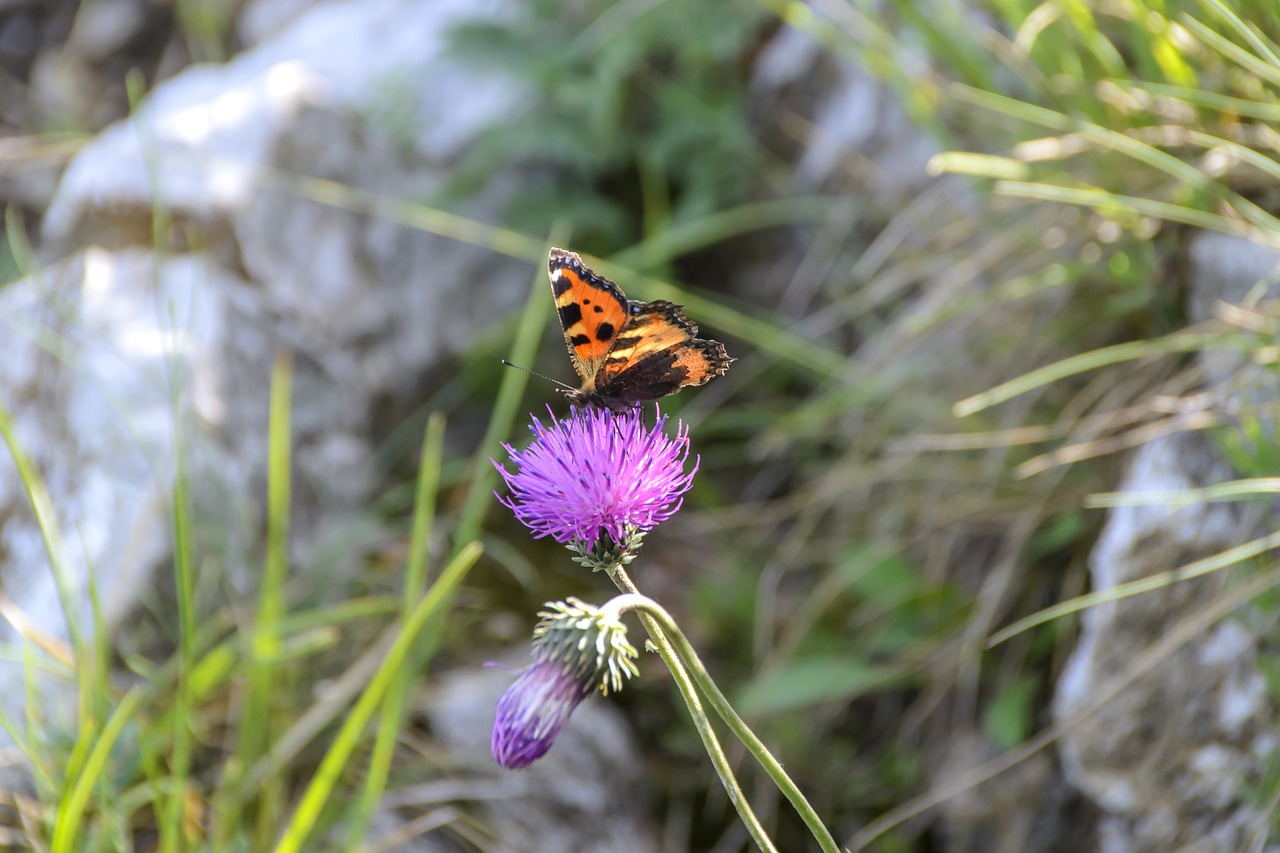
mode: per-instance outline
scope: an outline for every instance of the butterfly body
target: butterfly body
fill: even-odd
[[[548,257],[548,272],[569,355],[583,386],[564,392],[577,405],[593,405],[622,412],[724,374],[732,360],[720,342],[696,338],[698,327],[684,316],[681,306],[662,300],[645,303],[628,299],[616,284],[590,270],[576,253],[553,247]]]

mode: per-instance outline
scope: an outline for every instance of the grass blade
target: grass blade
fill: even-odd
[[[468,491],[461,510],[455,533],[454,543],[468,543],[478,539],[484,514],[493,499],[492,494],[497,475],[487,457],[497,455],[501,439],[511,434],[517,411],[527,380],[527,374],[518,370],[508,370],[500,387],[483,437],[473,459]],[[518,365],[529,364],[533,359],[539,339],[548,322],[548,310],[551,304],[543,264],[539,262],[531,290],[520,318],[509,360]],[[454,555],[458,553],[459,545],[455,544]],[[541,255],[545,259],[547,246]]]
[[[25,490],[42,538],[50,564],[61,610],[66,621],[67,634],[77,665],[77,673],[83,678],[83,668],[79,665],[86,659],[86,649],[74,602],[73,588],[61,555],[62,539],[49,495],[41,477],[15,435],[11,415],[5,407],[0,406],[0,429]]]
[[[362,735],[422,630],[447,601],[451,600],[453,592],[483,551],[477,541],[462,547],[427,593],[412,610],[399,635],[364,692],[346,719],[305,791],[294,814],[275,849],[276,853],[297,853],[307,841]]]
[[[993,634],[987,642],[987,648],[992,648],[1036,626],[1105,602],[1113,601],[1166,587],[1173,583],[1202,576],[1211,572],[1223,569],[1260,555],[1280,546],[1280,531],[1170,571],[1162,572],[1086,594],[1057,604],[1026,617]]]
[[[159,831],[160,850],[164,853],[173,853],[182,847],[182,825],[187,793],[187,785],[193,742],[191,719],[196,703],[193,679],[196,667],[195,635],[196,629],[189,494],[182,453],[179,448],[176,461],[177,471],[173,491],[174,571],[178,613],[178,644],[176,681],[171,724],[172,742],[167,782],[169,786],[161,816]]]
[[[411,541],[405,576],[401,615],[402,623],[407,623],[411,615],[412,603],[423,596],[426,579],[430,539],[434,520],[437,489],[439,485],[445,420],[438,412],[430,417],[424,436],[415,500]],[[356,849],[386,786],[397,736],[401,725],[410,686],[418,673],[418,666],[408,665],[398,670],[382,708],[378,731],[365,780],[354,816],[350,820],[346,849]]]
[[[248,680],[239,730],[235,763],[229,767],[226,788],[228,799],[224,801],[220,824],[236,825],[232,814],[251,792],[241,789],[240,773],[268,750],[272,731],[272,698],[275,694],[281,639],[281,623],[285,612],[284,593],[288,559],[287,552],[290,497],[290,411],[292,365],[288,356],[282,353],[277,356],[271,387],[268,450],[267,552],[250,647]],[[264,819],[267,808],[261,808],[259,818]]]
[[[1101,189],[1070,187],[1041,183],[998,181],[994,188],[997,193],[1014,197],[1087,207],[1098,211],[1104,215],[1123,213],[1148,216],[1232,235],[1261,239],[1267,235],[1239,220],[1181,205],[1141,197],[1118,195]],[[1266,229],[1269,225],[1264,222],[1258,226]]]
[[[1257,338],[1245,335],[1180,333],[1156,339],[1130,342],[1102,348],[1070,357],[1030,372],[979,394],[957,402],[951,410],[956,417],[966,417],[1040,387],[1077,374],[1109,365],[1137,359],[1177,353],[1219,349],[1247,352],[1258,347]]]
[[[76,776],[59,807],[50,848],[51,853],[78,853],[77,839],[82,819],[92,791],[104,771],[112,748],[126,725],[131,721],[142,696],[141,692],[135,688],[130,690],[115,708],[97,738],[81,772]]]

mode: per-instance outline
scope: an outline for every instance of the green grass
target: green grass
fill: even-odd
[[[280,690],[300,662],[332,650],[344,627],[388,615],[395,603],[366,598],[292,613],[286,601],[290,500],[290,363],[283,356],[276,367],[271,406],[266,564],[250,629],[236,634],[234,621],[216,616],[202,621],[195,617],[192,568],[195,562],[187,480],[180,474],[174,488],[175,587],[179,592],[177,651],[171,661],[158,667],[135,663],[142,681],[126,689],[114,686],[108,672],[110,644],[96,619],[91,637],[82,630],[82,612],[68,589],[63,604],[71,629],[71,672],[77,685],[78,713],[65,732],[58,720],[41,717],[40,663],[28,652],[30,703],[25,729],[7,724],[39,775],[46,838],[38,830],[30,842],[53,851],[111,850],[130,845],[131,832],[151,825],[161,849],[297,849],[327,826],[319,810],[362,757],[369,721],[377,712],[397,726],[405,701],[405,684],[420,671],[406,664],[424,630],[447,618],[447,603],[481,552],[478,543],[459,544],[456,555],[428,582],[428,548],[441,466],[444,420],[434,417],[425,439],[410,544],[411,561],[397,621],[386,630],[380,644],[388,647],[376,670],[358,677],[351,695],[323,709],[325,719],[343,721],[317,766],[301,748],[325,731],[296,704],[303,694]],[[0,413],[0,423],[45,537],[56,578],[62,576],[58,533],[41,478],[15,438],[7,415]],[[213,714],[231,726],[229,750],[210,767],[207,735],[200,732]],[[375,756],[365,790],[386,784],[385,745]],[[353,816],[355,828],[367,823],[376,794]]]
[[[1098,312],[1087,296],[1120,267],[1129,280],[1160,279],[1156,258],[1176,259],[1189,227],[1218,231],[1276,247],[1275,195],[1244,184],[1240,169],[1214,170],[1204,155],[1224,156],[1270,178],[1277,174],[1274,149],[1249,142],[1252,122],[1268,120],[1274,97],[1276,10],[1257,3],[1136,4],[1121,17],[1110,7],[991,3],[1009,30],[1006,58],[1017,79],[974,68],[958,27],[939,30],[905,14],[899,30],[928,45],[929,70],[922,85],[942,92],[940,117],[955,151],[934,158],[933,167],[988,192],[989,226],[1008,210],[1061,232],[1060,251],[1038,243],[1034,224],[1011,270],[984,269],[948,308],[898,328],[885,322],[870,330],[862,373],[889,372],[879,389],[862,380],[811,398],[778,423],[766,446],[780,456],[799,456],[797,441],[816,446],[843,423],[859,424],[848,453],[829,463],[840,474],[810,479],[810,499],[794,498],[796,520],[817,512],[785,553],[789,565],[808,559],[818,583],[830,582],[836,563],[814,546],[819,530],[893,529],[897,536],[883,543],[921,559],[924,577],[956,577],[964,562],[929,557],[937,543],[975,547],[965,530],[997,530],[1005,555],[965,587],[975,595],[965,630],[948,636],[936,626],[916,626],[957,673],[953,682],[938,672],[924,681],[924,695],[946,694],[949,684],[977,686],[984,728],[1010,753],[991,763],[991,772],[1008,769],[1062,733],[1027,728],[1053,684],[1042,675],[1069,634],[1069,617],[1083,608],[1230,568],[1249,573],[1275,543],[1270,534],[1157,576],[1101,593],[1074,597],[1091,539],[1085,526],[1043,551],[1035,546],[1037,528],[1052,530],[1058,512],[1109,503],[1088,497],[1110,476],[1111,455],[1171,431],[1214,428],[1240,471],[1264,478],[1274,445],[1264,408],[1244,401],[1239,419],[1211,410],[1184,420],[1166,413],[1169,403],[1197,387],[1194,366],[1183,354],[1227,350],[1242,354],[1241,387],[1249,387],[1247,359],[1268,360],[1269,335],[1227,324],[1193,328],[1170,318],[1162,292],[1139,290],[1114,302],[1120,312]],[[819,804],[882,815],[851,841],[878,849],[910,849],[920,838],[907,822],[987,778],[978,773],[954,786],[931,788],[918,778],[898,781],[907,799]],[[846,51],[883,51],[889,26],[868,38],[835,14],[813,25],[819,39],[841,30]],[[1181,505],[1219,499],[1264,497],[1263,482],[1246,480],[1200,492],[1151,498]],[[1027,262],[1056,271],[1052,290],[1025,286]],[[910,696],[886,690],[859,703],[869,713]],[[1066,564],[1066,582],[1045,584],[1036,562]],[[896,731],[867,731],[858,756],[874,754],[874,742],[895,742]],[[829,644],[847,636],[840,626],[806,616],[813,632],[827,632]],[[945,739],[947,722],[923,717],[916,724]],[[796,659],[822,662],[820,635]],[[861,646],[875,635],[876,622],[856,621]],[[974,23],[973,43],[1001,38]],[[949,418],[927,402],[932,394],[948,401]],[[1036,303],[1056,304],[1050,320]],[[1023,602],[1060,601],[1046,610]],[[952,361],[972,372],[954,377]],[[1081,208],[1084,215],[1065,216],[1063,207]],[[1130,677],[1153,665],[1136,661]],[[857,506],[874,500],[874,515]],[[969,243],[970,258],[986,247]],[[911,309],[911,296],[894,307]]]

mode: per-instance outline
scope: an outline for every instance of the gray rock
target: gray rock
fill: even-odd
[[[1195,235],[1188,243],[1190,289],[1188,293],[1188,311],[1191,322],[1201,322],[1215,316],[1215,306],[1219,301],[1241,306],[1253,294],[1253,301],[1274,298],[1280,291],[1280,252],[1244,238],[1212,232],[1202,232]]]
[[[1059,745],[1067,780],[1104,810],[1099,825],[1099,849],[1127,853],[1174,850],[1241,851],[1265,817],[1246,792],[1245,784],[1257,778],[1276,743],[1270,724],[1277,709],[1257,668],[1255,638],[1237,622],[1224,621],[1184,645],[1091,716],[1070,726]],[[1083,613],[1080,641],[1058,683],[1054,709],[1058,721],[1071,721],[1113,679],[1124,675],[1144,651],[1223,590],[1223,577],[1212,575],[1092,608]],[[1089,562],[1095,590],[1177,568],[1246,540],[1257,516],[1235,504],[1206,504],[1174,509],[1167,506],[1130,506],[1113,509]],[[1136,451],[1120,490],[1140,492],[1188,489],[1227,479],[1230,475],[1211,444],[1201,434],[1185,434],[1156,439]]]
[[[195,255],[159,261],[146,250],[106,251],[91,249],[0,291],[0,308],[10,332],[2,337],[4,371],[0,399],[13,414],[15,436],[43,479],[61,538],[54,541],[75,607],[73,613],[82,632],[89,630],[88,583],[96,585],[109,632],[120,624],[148,583],[151,571],[169,559],[169,516],[177,431],[196,453],[188,460],[190,475],[200,477],[203,499],[212,505],[247,492],[248,467],[225,447],[200,440],[203,430],[216,431],[234,408],[223,373],[229,350],[252,333],[247,322],[233,335],[230,331],[229,293],[249,286]],[[6,593],[39,630],[66,637],[66,628],[44,543],[15,470],[6,455],[0,482],[0,536]],[[0,699],[10,713],[23,694],[10,680]],[[21,683],[22,674],[5,671],[0,676]]]
[[[1188,312],[1191,322],[1201,323],[1218,317],[1222,304],[1253,310],[1259,302],[1276,298],[1280,293],[1280,252],[1239,237],[1204,231],[1196,235],[1188,244],[1189,269]],[[1201,353],[1198,360],[1207,373],[1209,386],[1225,398],[1243,391],[1244,399],[1236,397],[1228,407],[1241,403],[1259,403],[1280,398],[1280,390],[1273,367],[1268,364],[1253,364],[1247,354],[1223,349]]]
[[[1172,850],[1233,851],[1248,847],[1265,818],[1245,789],[1258,778],[1277,745],[1269,723],[1277,710],[1258,670],[1256,640],[1240,623],[1227,619],[1178,649],[1092,716],[1070,727],[1059,748],[1068,780],[1101,808],[1098,847],[1119,853]],[[1181,566],[1243,542],[1253,534],[1260,513],[1243,505],[1202,504],[1184,507],[1132,506],[1114,508],[1089,560],[1094,589],[1103,589]],[[1144,651],[1222,592],[1223,577],[1211,575],[1131,598],[1094,607],[1083,613],[1080,641],[1059,681],[1054,711],[1059,721],[1071,721],[1113,679],[1124,675]],[[1219,301],[1237,305],[1274,292],[1280,255],[1238,238],[1204,233],[1192,239],[1188,312],[1195,323],[1215,317]],[[1138,493],[1176,491],[1222,482],[1234,476],[1211,442],[1194,432],[1157,439],[1135,451],[1119,490]],[[1244,384],[1259,398],[1275,399],[1274,383],[1240,382],[1248,361],[1233,353],[1211,352],[1200,356],[1212,390],[1229,409],[1232,389]]]
[[[129,121],[110,126],[79,152],[64,174],[42,225],[44,272],[6,287],[0,296],[8,324],[0,397],[16,414],[16,433],[47,480],[78,620],[86,613],[89,574],[105,597],[109,626],[122,626],[128,610],[156,589],[152,570],[167,563],[176,430],[182,431],[199,530],[221,551],[235,587],[250,590],[257,576],[265,475],[269,379],[277,350],[294,356],[293,438],[295,469],[292,539],[297,570],[302,571],[340,520],[362,511],[373,448],[392,427],[378,417],[416,405],[424,375],[469,342],[477,330],[525,298],[534,269],[401,223],[388,214],[353,211],[342,201],[379,195],[401,200],[427,197],[457,154],[484,125],[510,116],[519,96],[510,86],[469,76],[442,56],[445,33],[461,16],[493,12],[488,4],[371,0],[322,3],[298,15],[275,36],[224,65],[193,66],[156,87]],[[37,629],[66,637],[42,544],[11,466],[0,478],[0,586]],[[11,711],[22,702],[22,672],[0,670],[0,702]],[[375,118],[389,88],[414,94],[400,103],[401,122],[392,129]],[[157,207],[168,216],[163,251],[156,251],[153,232]],[[328,203],[304,197],[322,177]],[[493,219],[491,198],[468,212]],[[424,84],[405,91],[395,81],[420,77]]]
[[[1110,853],[1180,850],[1214,853],[1252,849],[1268,817],[1249,791],[1272,760],[1279,744],[1272,725],[1278,708],[1258,669],[1258,639],[1241,622],[1228,619],[1188,642],[1087,719],[1070,727],[1059,747],[1068,780],[1102,809],[1097,846]],[[1254,536],[1262,511],[1248,504],[1126,506],[1113,509],[1089,560],[1093,588],[1099,590],[1176,568],[1237,545]],[[1125,675],[1143,652],[1205,606],[1225,588],[1221,572],[1134,597],[1093,607],[1082,615],[1080,641],[1058,682],[1054,710],[1060,722],[1089,706],[1111,679]],[[1218,317],[1220,303],[1248,306],[1273,296],[1280,284],[1280,253],[1240,238],[1201,232],[1190,240],[1188,310],[1192,323]],[[1154,440],[1134,452],[1119,492],[1174,492],[1222,482],[1236,477],[1213,444],[1202,433],[1183,433]],[[1277,399],[1276,382],[1237,352],[1204,352],[1198,358],[1220,407],[1232,412],[1243,402],[1237,389],[1246,389],[1251,404]]]

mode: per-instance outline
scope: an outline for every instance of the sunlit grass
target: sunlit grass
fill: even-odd
[[[867,659],[924,674],[926,696],[982,683],[985,695],[998,696],[1025,674],[1044,686],[1044,650],[1070,635],[1070,616],[1089,606],[1177,583],[1194,574],[1250,565],[1274,544],[1267,536],[1138,583],[1095,595],[1075,596],[1089,542],[1080,526],[1052,523],[1087,508],[1159,501],[1177,507],[1210,500],[1267,499],[1266,466],[1255,462],[1257,478],[1184,493],[1094,498],[1120,453],[1162,436],[1198,429],[1228,435],[1275,416],[1270,406],[1253,404],[1245,368],[1271,364],[1272,330],[1264,325],[1163,327],[1148,320],[1156,290],[1125,311],[1101,312],[1079,293],[1125,268],[1128,282],[1159,281],[1157,269],[1129,248],[1148,243],[1167,256],[1192,229],[1212,230],[1269,246],[1280,246],[1280,223],[1257,193],[1280,173],[1268,122],[1274,114],[1276,9],[1256,3],[1105,6],[994,3],[1005,30],[975,18],[944,28],[911,20],[899,29],[929,45],[919,90],[945,92],[937,107],[955,150],[934,157],[933,170],[964,177],[986,203],[987,229],[966,243],[955,238],[963,212],[940,209],[913,248],[953,265],[916,291],[887,283],[921,262],[907,250],[889,252],[860,290],[893,292],[871,322],[852,311],[836,320],[865,330],[846,372],[770,421],[754,449],[799,483],[785,498],[724,519],[731,530],[749,536],[751,518],[782,526],[791,534],[760,547],[771,558],[754,600],[757,656],[784,645],[798,673],[844,635],[835,622],[783,593],[788,583],[834,591],[866,649],[897,619],[910,620],[911,605],[873,612],[889,594],[841,587],[838,554],[842,537],[867,535],[879,546],[913,556],[923,579],[964,577],[966,563],[989,567],[965,586],[973,595],[967,625],[913,623],[917,641],[880,656],[848,655],[850,681],[864,708],[878,706],[854,688]],[[863,8],[773,3],[785,19],[879,75],[886,48],[908,54],[892,27],[862,26]],[[875,839],[908,850],[915,833],[904,822],[1051,744],[1065,729],[1057,725],[978,772],[892,809],[851,840],[855,849]],[[1239,388],[1195,397],[1204,380],[1188,359],[1205,351],[1240,355]],[[1048,588],[1033,569],[1040,548],[1069,557],[1069,574]],[[962,45],[986,43],[1017,78],[974,68]],[[1004,238],[1017,246],[1006,260],[966,270],[964,263]],[[1276,439],[1264,429],[1232,461],[1247,466],[1249,453],[1266,455]],[[1023,599],[1064,601],[1006,626]],[[1177,648],[1166,643],[1121,677],[1127,683]],[[1013,210],[1030,220],[997,233],[995,213]],[[869,795],[845,799],[846,808],[877,810]],[[1208,606],[1198,617],[1218,620],[1231,611]],[[979,544],[989,535],[1002,544],[995,555]],[[825,684],[839,694],[838,679],[816,677],[815,689]],[[864,756],[893,732],[866,740]],[[816,706],[838,718],[833,697]],[[901,87],[900,68],[882,76]],[[1074,218],[1044,211],[1082,209]],[[814,734],[797,732],[797,749]],[[1000,671],[992,682],[977,673]]]
[[[110,642],[97,619],[91,637],[81,631],[83,613],[68,590],[65,607],[73,641],[67,652],[79,699],[75,719],[44,718],[40,671],[49,668],[27,653],[29,704],[25,729],[6,723],[41,780],[40,797],[49,801],[47,838],[30,837],[54,852],[122,848],[133,827],[152,825],[162,849],[189,849],[203,838],[221,849],[248,844],[264,849],[296,845],[317,830],[316,814],[306,810],[333,794],[333,769],[347,766],[365,736],[365,725],[394,681],[404,682],[418,671],[403,664],[423,628],[446,617],[445,605],[480,551],[476,545],[462,548],[437,580],[426,583],[427,546],[441,462],[443,421],[434,419],[425,444],[410,552],[413,564],[399,622],[388,633],[389,649],[378,670],[360,678],[351,697],[355,711],[306,790],[301,811],[294,810],[292,780],[308,771],[299,749],[322,732],[293,706],[298,697],[281,691],[280,669],[332,649],[345,625],[388,614],[396,605],[390,601],[356,599],[305,611],[289,612],[283,595],[288,565],[290,369],[282,360],[274,376],[270,429],[267,569],[258,593],[256,627],[246,634],[229,633],[235,622],[218,617],[194,619],[190,567],[195,562],[185,479],[179,475],[174,492],[175,585],[179,590],[178,650],[170,663],[157,667],[135,660],[135,670],[145,680],[123,691],[108,679]],[[26,457],[6,418],[0,424],[37,513],[55,569],[60,540],[39,474]],[[204,767],[210,759],[204,737],[195,729],[226,712],[235,723],[234,749],[220,758],[226,765],[213,776],[191,776],[196,760]],[[326,719],[342,718],[351,708],[329,701]],[[141,762],[130,775],[126,756],[140,749]],[[21,628],[24,617],[9,604],[8,621]],[[65,740],[53,728],[69,722]]]

